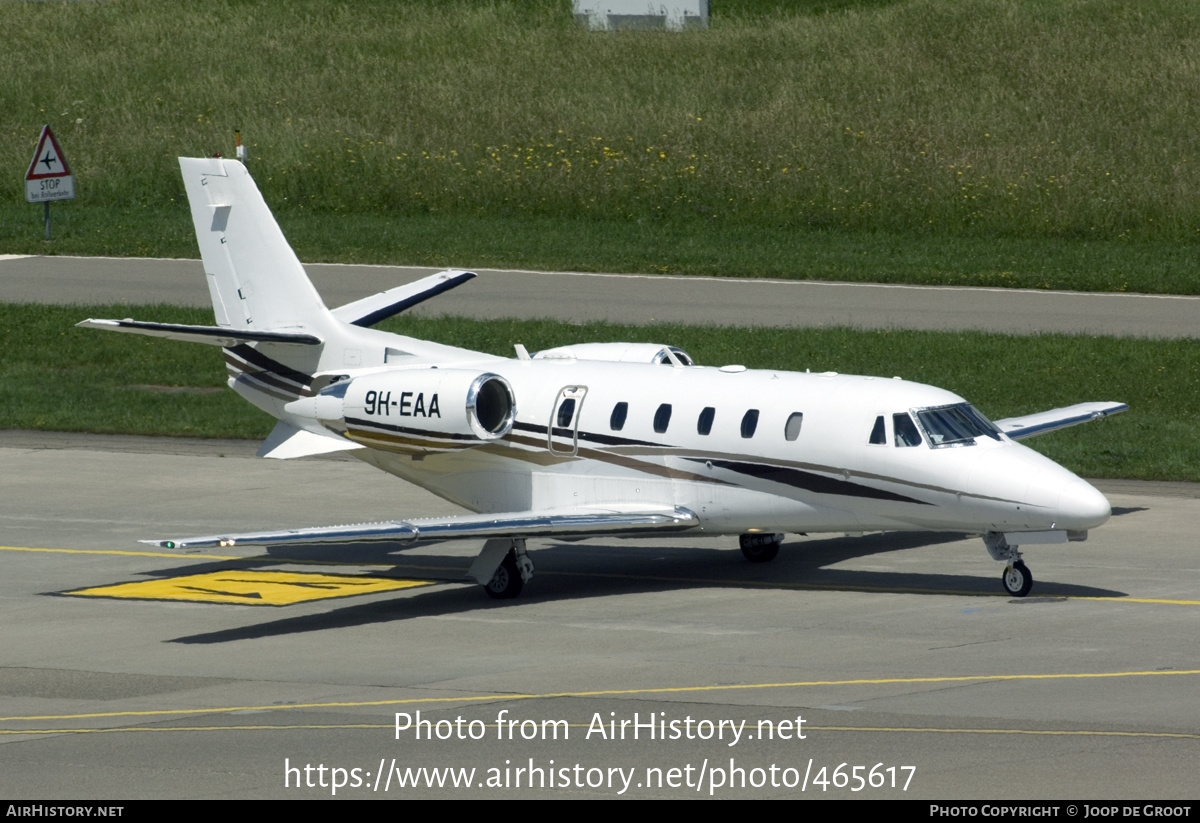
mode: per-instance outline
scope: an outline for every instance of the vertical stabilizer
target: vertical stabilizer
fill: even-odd
[[[279,331],[305,329],[311,331],[329,327],[331,316],[282,233],[246,168],[237,161],[219,158],[180,158],[180,164],[218,326],[231,328]]]

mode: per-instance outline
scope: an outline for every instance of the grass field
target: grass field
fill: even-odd
[[[396,318],[382,327],[422,338],[509,356],[518,341],[532,351],[574,342],[622,340],[669,343],[683,347],[704,364],[741,363],[750,367],[892,375],[945,387],[969,399],[988,416],[997,419],[1090,400],[1120,400],[1131,405],[1127,414],[1028,441],[1040,451],[1085,476],[1200,481],[1200,433],[1194,423],[1200,413],[1200,342],[1052,336],[1014,337],[980,334],[822,330],[757,330],[679,326],[639,327],[596,324],[573,326],[555,322]],[[7,355],[0,367],[0,428],[52,429],[220,437],[264,438],[274,421],[225,389],[222,359],[215,348],[72,328],[84,317],[132,317],[168,322],[211,323],[210,311],[157,306],[61,307],[0,305],[0,343]]]
[[[231,152],[233,130],[243,129],[256,179],[305,259],[506,265],[927,282],[1194,293],[1199,290],[1200,160],[1197,150],[1200,20],[1185,3],[997,0],[785,3],[713,1],[712,28],[684,33],[583,31],[560,0],[493,2],[218,2],[182,5],[158,0],[116,0],[104,3],[0,3],[7,45],[0,53],[0,174],[15,182],[25,170],[41,123],[54,125],[76,173],[79,199],[55,207],[58,240],[41,241],[40,209],[24,204],[16,184],[0,192],[0,252],[193,255],[175,156]]]

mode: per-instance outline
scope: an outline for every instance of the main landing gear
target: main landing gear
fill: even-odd
[[[1003,534],[998,532],[988,532],[984,537],[985,546],[993,559],[1007,564],[1002,576],[1002,585],[1007,593],[1014,597],[1025,597],[1033,587],[1033,576],[1021,557],[1018,546],[1008,544]]]
[[[769,562],[777,556],[784,538],[784,534],[755,533],[753,534],[744,534],[739,537],[740,548],[746,560],[753,563]]]
[[[526,552],[525,540],[521,538],[500,538],[488,540],[468,572],[468,576],[480,582],[489,596],[495,599],[511,599],[520,595],[526,582],[533,577],[534,567]]]

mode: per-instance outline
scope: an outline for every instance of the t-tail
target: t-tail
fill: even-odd
[[[221,158],[179,158],[214,313],[214,326],[157,323],[130,319],[118,320],[87,319],[77,325],[222,346],[231,387],[246,399],[282,421],[263,449],[272,456],[291,456],[350,447],[305,415],[298,416],[288,405],[315,396],[324,388],[357,373],[385,367],[426,367],[431,364],[478,359],[481,355],[428,342],[377,331],[368,327],[475,277],[471,272],[447,271],[330,310],[324,303],[283,234],[244,164]],[[295,448],[298,426],[321,439],[303,438],[304,448]],[[291,449],[277,449],[280,443],[291,439]]]
[[[328,339],[336,324],[291,248],[245,167],[239,162],[219,158],[179,159],[217,324],[221,328],[307,334]]]

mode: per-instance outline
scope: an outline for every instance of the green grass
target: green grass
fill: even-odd
[[[1200,194],[1196,88],[1200,86],[1200,19],[1187,4],[1166,2],[971,0],[823,1],[800,4],[714,0],[711,29],[679,33],[583,31],[560,0],[492,2],[215,2],[183,5],[157,0],[119,0],[103,3],[0,3],[7,47],[0,54],[0,177],[21,177],[42,122],[53,124],[76,173],[79,201],[54,207],[62,221],[52,248],[61,253],[192,254],[179,229],[132,231],[124,221],[137,212],[184,216],[176,155],[231,154],[233,129],[243,129],[256,179],[299,248],[317,248],[324,258],[417,263],[439,253],[497,264],[810,277],[853,270],[866,278],[1112,289],[1195,291]],[[13,185],[0,192],[1,251],[42,251],[38,213]],[[854,266],[857,246],[892,248]],[[1052,259],[1108,258],[1097,270]],[[980,261],[951,272],[958,247]],[[920,238],[950,243],[941,252]],[[1164,262],[1129,266],[1138,257]]]
[[[389,330],[507,356],[521,342],[531,351],[582,341],[650,341],[680,345],[704,364],[740,363],[752,367],[892,375],[940,386],[966,397],[990,417],[998,419],[1091,400],[1124,400],[1132,409],[1125,415],[1027,441],[1036,448],[1084,476],[1200,481],[1200,430],[1193,424],[1200,414],[1200,342],[1057,336],[1015,337],[975,333],[875,332],[843,329],[763,330],[675,326],[640,327],[597,324],[574,326],[548,321],[474,321],[455,318],[396,318],[383,325]],[[169,393],[144,387],[218,387],[224,384],[223,364],[216,348],[72,328],[85,317],[125,317],[187,323],[212,323],[209,311],[158,306],[63,307],[0,305],[0,345],[7,354],[0,368],[0,428],[10,428],[252,438],[264,438],[274,422],[227,390],[216,394]]]

